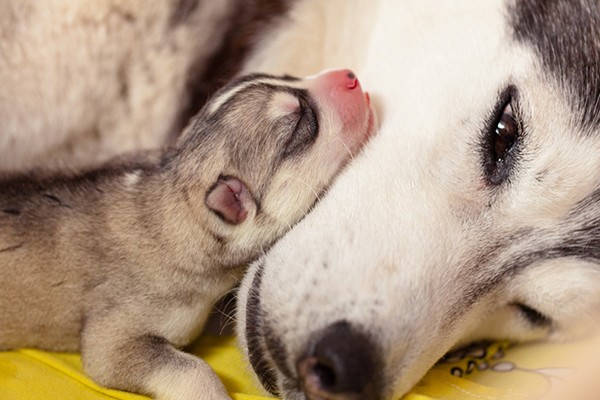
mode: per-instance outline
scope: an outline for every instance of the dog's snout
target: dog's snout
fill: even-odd
[[[305,354],[298,360],[297,369],[300,386],[310,400],[330,400],[378,399],[380,391],[378,364],[378,352],[367,335],[356,329],[346,321],[340,321],[331,325],[315,335],[311,341]]]

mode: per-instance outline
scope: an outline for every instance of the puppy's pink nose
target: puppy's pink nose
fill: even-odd
[[[360,84],[355,74],[351,70],[347,69],[343,69],[341,70],[335,70],[326,72],[319,77],[322,82],[327,85],[333,87],[337,87],[343,89],[353,90],[359,87]]]
[[[340,130],[340,136],[348,147],[358,149],[361,143],[365,141],[372,130],[373,122],[372,110],[370,108],[370,100],[367,94],[363,91],[357,76],[349,69],[327,71],[309,78],[305,81],[306,87],[319,107],[323,110],[323,114],[338,117],[342,125],[335,128]]]
[[[358,80],[352,71],[349,71],[347,74],[347,83],[346,81],[347,88],[351,89],[351,90],[356,88],[359,84]]]

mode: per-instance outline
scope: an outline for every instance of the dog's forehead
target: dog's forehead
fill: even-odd
[[[595,0],[570,1],[566,0],[522,0],[509,7],[509,18],[515,38],[532,48],[540,59],[545,70],[549,71],[572,103],[573,107],[580,117],[579,122],[583,130],[597,131],[600,126],[600,4]]]
[[[273,94],[279,92],[286,93],[291,97],[294,90],[302,86],[301,81],[296,78],[287,76],[279,77],[263,74],[251,74],[240,78],[232,82],[223,88],[211,99],[207,105],[207,114],[212,116],[227,109],[229,104],[233,101],[237,100],[247,102],[251,99],[255,101],[266,101],[271,99]],[[248,107],[248,103],[244,106]]]

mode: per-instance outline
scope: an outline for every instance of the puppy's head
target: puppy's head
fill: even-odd
[[[231,250],[244,250],[267,246],[304,215],[324,191],[343,165],[356,154],[374,129],[375,121],[368,95],[362,91],[357,78],[348,70],[337,70],[304,79],[257,74],[243,77],[227,85],[210,100],[180,140],[177,161],[178,181],[184,184],[186,193],[193,193],[199,214],[205,215],[207,224],[215,235],[226,238]]]

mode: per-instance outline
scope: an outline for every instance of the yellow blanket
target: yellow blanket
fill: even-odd
[[[577,355],[584,351],[581,344],[533,344],[509,347],[507,343],[496,343],[486,346],[475,347],[449,358],[432,369],[404,400],[458,399],[462,400],[503,399],[531,399],[532,390],[535,397],[543,394],[574,371],[567,361],[570,355]],[[54,353],[28,349],[0,353],[0,399],[5,400],[104,400],[109,399],[142,400],[146,397],[99,387],[83,374],[79,355]],[[261,391],[251,377],[248,366],[235,346],[235,340],[231,337],[204,336],[194,343],[190,350],[211,364],[223,381],[235,400],[273,400]]]

